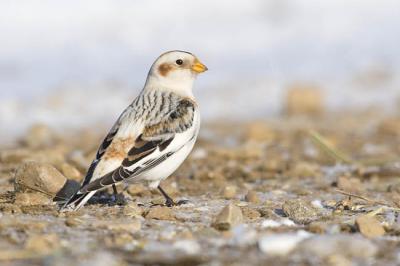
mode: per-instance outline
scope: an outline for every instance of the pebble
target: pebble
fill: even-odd
[[[276,256],[284,256],[288,254],[295,249],[298,244],[303,240],[310,237],[311,234],[303,230],[301,230],[295,233],[289,233],[279,234],[267,235],[260,238],[258,242],[258,246],[261,251],[266,254]]]
[[[337,186],[338,188],[347,192],[353,193],[358,192],[362,190],[362,182],[357,178],[345,176],[339,176],[337,180]]]
[[[71,179],[79,182],[81,181],[83,177],[77,168],[72,165],[68,163],[64,162],[59,167],[60,172],[66,177],[69,179]]]
[[[63,187],[67,180],[58,170],[51,165],[46,163],[28,162],[18,168],[15,175],[15,192],[25,192],[32,191],[41,192],[49,197],[53,198],[61,189]]]
[[[18,148],[19,149],[2,150],[0,153],[0,162],[5,163],[19,163],[23,161],[31,155],[31,153],[28,149]]]
[[[299,199],[293,199],[285,202],[282,207],[283,211],[290,219],[299,224],[307,224],[320,218],[320,216],[318,210],[309,202]]]
[[[45,254],[49,253],[60,246],[60,240],[56,234],[49,234],[45,235],[33,235],[28,238],[25,244],[25,248],[39,253],[41,254]]]
[[[256,210],[249,207],[241,207],[242,212],[244,216],[245,217],[250,220],[252,220],[260,218],[261,216],[260,212]]]
[[[138,183],[136,184],[132,184],[128,186],[127,191],[129,195],[134,196],[142,196],[144,192],[146,192],[149,190],[142,184]],[[149,194],[151,193],[149,192],[148,192]]]
[[[245,200],[248,202],[257,204],[261,202],[261,201],[257,193],[257,192],[251,190],[249,191],[248,192],[245,197]]]
[[[236,196],[237,192],[237,187],[233,185],[229,185],[225,187],[224,186],[223,193],[223,197],[226,199],[232,199]]]
[[[310,257],[314,256],[323,258],[327,258],[333,256],[331,255],[339,254],[345,257],[354,258],[371,258],[377,254],[377,248],[375,244],[369,240],[359,236],[355,235],[349,235],[339,234],[337,235],[329,235],[317,236],[304,240],[298,247],[296,251],[304,257],[306,253]]]
[[[232,230],[232,237],[229,242],[230,245],[244,247],[252,245],[256,243],[257,241],[257,231],[245,224],[241,224],[237,226],[235,226]]]
[[[42,205],[47,205],[52,204],[52,199],[50,198],[46,195],[42,193],[34,192],[29,192],[25,193],[16,193],[15,195],[15,199],[14,204],[18,205],[19,206],[23,206]]]
[[[77,227],[83,224],[83,220],[80,219],[76,217],[68,217],[65,221],[65,225],[69,227]]]
[[[133,202],[132,202],[130,203],[129,203],[123,207],[123,213],[125,216],[134,217],[142,217],[142,216],[144,212],[143,208],[139,207],[137,203]]]
[[[199,254],[201,251],[201,247],[197,241],[193,240],[178,240],[173,244],[173,248],[178,251],[182,252],[188,255],[192,255]]]
[[[150,208],[150,210],[149,211],[144,218],[149,219],[164,220],[175,221],[176,219],[175,215],[172,209],[168,207],[162,206],[157,206]]]
[[[107,221],[97,221],[90,225],[97,228],[109,230],[115,232],[126,232],[133,233],[138,232],[141,228],[141,221],[138,219],[126,219],[122,221],[111,221],[113,222]]]
[[[42,124],[34,124],[28,131],[26,135],[22,140],[22,143],[29,147],[34,149],[43,147],[47,147],[51,146],[55,143],[57,138],[55,132],[46,125]]]
[[[363,215],[356,218],[356,222],[355,223],[357,227],[361,234],[368,238],[373,238],[382,236],[386,233],[383,227],[377,219],[373,217],[367,215]]]
[[[285,113],[289,115],[314,115],[312,116],[320,115],[324,112],[324,108],[323,95],[322,90],[318,87],[312,84],[307,84],[298,83],[291,85],[288,89],[286,100]]]
[[[316,164],[314,164],[306,162],[297,162],[292,169],[291,169],[289,174],[293,177],[299,178],[316,177],[320,174],[320,167]]]
[[[213,224],[214,227],[219,230],[228,230],[235,226],[240,224],[243,223],[243,215],[241,209],[235,205],[231,203],[230,203],[222,209],[220,213],[216,216],[215,221]]]

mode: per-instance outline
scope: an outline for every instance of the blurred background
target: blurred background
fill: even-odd
[[[150,66],[158,55],[168,50],[180,49],[194,52],[211,70],[199,77],[194,89],[200,103],[204,120],[209,121],[223,118],[232,121],[270,117],[293,111],[288,105],[304,94],[312,112],[320,108],[334,112],[375,108],[390,112],[398,109],[400,89],[400,53],[398,48],[400,35],[400,5],[399,1],[345,0],[329,1],[306,0],[198,1],[123,1],[101,0],[75,1],[14,1],[0,0],[0,138],[7,139],[20,135],[33,123],[44,123],[59,129],[104,124],[108,127],[141,90]]]

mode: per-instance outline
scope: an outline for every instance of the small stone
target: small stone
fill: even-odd
[[[83,221],[80,219],[76,217],[68,217],[65,221],[65,225],[71,227],[77,227],[83,224]]]
[[[142,208],[137,205],[138,204],[134,202],[132,203],[128,203],[128,204],[124,206],[123,210],[123,214],[126,216],[133,217],[140,217],[142,216],[144,212],[143,208]]]
[[[22,149],[21,148],[17,149],[3,150],[0,152],[0,162],[7,163],[19,163],[24,161],[25,159],[30,157],[31,153],[28,149]]]
[[[270,255],[280,256],[284,256],[288,254],[297,247],[300,242],[307,238],[311,236],[311,234],[305,231],[301,230],[296,233],[289,233],[269,235],[264,236],[259,239],[258,244],[259,249],[264,253]]]
[[[201,252],[201,248],[198,242],[194,240],[178,240],[173,244],[173,248],[178,251],[188,255],[193,255],[197,254]]]
[[[362,237],[355,236],[353,235],[340,234],[336,235],[329,235],[317,236],[304,240],[296,249],[297,253],[302,255],[306,254],[310,257],[328,258],[335,254],[339,254],[345,257],[352,258],[365,258],[369,259],[376,255],[378,248],[369,240]]]
[[[56,135],[53,130],[48,127],[47,125],[41,124],[36,124],[31,127],[28,131],[28,132],[22,141],[22,143],[29,147],[30,148],[36,148],[47,147],[51,146],[55,143],[57,138]]]
[[[45,195],[46,194],[35,192],[28,192],[26,193],[16,193],[15,195],[15,199],[14,204],[18,205],[19,206],[23,206],[42,205],[47,205],[52,204],[52,199]]]
[[[127,191],[129,195],[134,196],[143,196],[143,193],[149,190],[142,184],[138,183],[136,184],[132,184],[128,186]],[[149,192],[148,192],[149,194],[151,193]]]
[[[67,180],[61,173],[50,164],[33,162],[27,162],[17,169],[15,176],[15,192],[27,192],[31,191],[40,192],[47,196],[52,198],[59,192],[66,182]]]
[[[292,220],[297,223],[302,224],[307,224],[318,219],[320,215],[319,214],[318,210],[309,202],[299,199],[293,199],[285,202],[282,207],[284,213]]]
[[[244,216],[245,217],[250,220],[254,220],[260,218],[261,216],[260,212],[254,209],[247,207],[241,207],[242,212]]]
[[[223,197],[226,199],[233,199],[236,195],[237,191],[237,187],[232,185],[227,185],[229,186],[224,187],[223,192]]]
[[[63,175],[69,179],[71,179],[79,182],[81,181],[83,176],[81,174],[77,168],[76,169],[73,165],[63,162],[59,167],[59,169]]]
[[[299,178],[316,177],[320,174],[320,169],[318,165],[306,162],[299,162],[294,165],[294,166],[290,171],[290,175],[293,177]]]
[[[171,208],[162,206],[157,206],[150,208],[149,212],[146,214],[145,218],[147,219],[166,220],[174,221],[176,220],[175,215]]]
[[[117,234],[113,234],[110,236],[105,238],[104,241],[104,242],[107,247],[115,249],[117,247],[123,247],[129,244],[135,243],[134,242],[135,240],[131,233],[119,233]]]
[[[286,103],[285,110],[286,114],[291,115],[311,115],[316,116],[321,115],[324,111],[323,95],[322,90],[318,87],[314,85],[310,84],[302,84],[299,83],[291,85],[288,89],[288,93],[286,99]]]
[[[257,204],[260,203],[260,199],[257,193],[257,192],[251,190],[249,191],[248,192],[245,197],[245,200],[248,202]]]
[[[362,190],[362,184],[360,180],[360,179],[352,177],[343,176],[339,176],[337,180],[337,186],[338,188],[347,192],[358,192]]]
[[[115,232],[126,232],[133,233],[138,232],[141,228],[141,223],[139,219],[126,219],[128,220],[118,221],[98,221],[93,224],[93,226],[97,228],[109,230]]]
[[[276,136],[276,133],[268,126],[266,122],[262,121],[259,121],[248,124],[246,128],[247,129],[246,133],[245,140],[253,140],[259,142],[265,142],[274,140]]]
[[[365,236],[365,237],[372,238],[383,236],[385,233],[385,231],[383,227],[377,219],[373,217],[367,215],[363,215],[356,218],[356,225],[361,234]]]
[[[57,235],[55,234],[49,234],[45,235],[34,235],[28,238],[28,239],[25,244],[25,247],[30,250],[42,254],[46,254],[56,249],[60,246],[60,241]]]
[[[231,203],[230,203],[222,209],[220,213],[216,216],[215,222],[213,224],[214,227],[219,230],[228,230],[235,226],[240,224],[243,223],[243,215],[241,209],[235,205]]]

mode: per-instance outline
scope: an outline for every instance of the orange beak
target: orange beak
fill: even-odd
[[[195,72],[196,73],[200,73],[204,72],[208,70],[208,68],[196,58],[193,65],[191,66],[191,70]]]

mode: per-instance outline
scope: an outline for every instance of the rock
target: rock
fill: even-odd
[[[22,143],[30,148],[34,148],[33,149],[37,148],[48,147],[53,146],[57,139],[56,135],[53,130],[50,129],[47,125],[41,124],[36,124],[31,127],[26,135],[22,140]]]
[[[227,185],[229,186],[224,187],[223,192],[223,194],[222,192],[224,198],[227,199],[233,199],[236,195],[237,191],[237,187],[232,185]]]
[[[68,180],[50,164],[33,162],[27,162],[17,169],[15,176],[15,192],[29,192],[31,191],[40,192],[52,198],[59,192],[66,182]]]
[[[140,217],[142,216],[144,212],[143,208],[140,207],[134,202],[126,204],[123,209],[123,213],[125,216],[134,217]]]
[[[247,207],[241,207],[242,212],[244,217],[248,218],[246,219],[252,220],[260,218],[261,216],[260,212],[254,209]]]
[[[69,227],[77,227],[83,224],[83,221],[80,219],[76,217],[68,217],[65,221],[65,225]]]
[[[322,93],[321,89],[314,85],[306,84],[301,84],[300,83],[291,85],[288,89],[288,93],[286,99],[285,113],[289,115],[309,115],[316,116],[321,115],[324,111],[323,93]]]
[[[246,130],[247,128],[246,134],[244,139],[247,140],[251,140],[259,142],[264,142],[271,141],[275,139],[276,135],[275,131],[270,128],[265,121],[258,121],[258,122],[254,122],[247,125]]]
[[[337,186],[338,188],[347,192],[358,192],[362,190],[362,184],[360,180],[360,179],[352,177],[344,176],[339,176],[337,180]]]
[[[64,162],[59,167],[60,172],[66,177],[69,179],[71,179],[79,182],[81,181],[83,177],[77,168],[76,168],[72,165],[68,163]]]
[[[229,242],[229,244],[235,246],[244,247],[252,245],[256,243],[258,238],[257,231],[249,226],[245,224],[240,224],[242,225],[235,226],[232,231],[232,236]]]
[[[257,193],[257,192],[251,190],[246,194],[245,199],[248,203],[249,202],[257,204],[261,201]]]
[[[139,219],[125,219],[127,220],[119,221],[111,221],[113,222],[107,221],[98,221],[93,224],[93,226],[97,228],[109,230],[115,232],[126,232],[133,233],[138,232],[141,228],[141,223]]]
[[[118,234],[113,234],[108,237],[107,236],[104,240],[106,247],[114,249],[117,247],[126,247],[126,246],[135,242],[135,240],[131,233],[116,233]]]
[[[25,244],[25,247],[30,250],[41,254],[46,254],[51,252],[56,249],[60,246],[60,240],[56,234],[48,234],[46,235],[34,235],[28,238]]]
[[[228,230],[235,226],[240,224],[243,223],[243,215],[241,209],[235,205],[231,203],[230,203],[222,209],[220,213],[216,216],[215,222],[213,224],[214,227],[219,230]]]
[[[275,256],[284,256],[288,254],[295,249],[298,244],[303,240],[310,237],[312,235],[305,231],[301,230],[296,233],[289,233],[269,235],[264,236],[259,239],[258,244],[259,249],[264,253]]]
[[[178,240],[173,244],[173,248],[178,251],[188,255],[193,255],[198,254],[201,252],[201,248],[198,242],[194,240]]]
[[[166,220],[175,221],[176,219],[175,215],[171,208],[162,206],[157,206],[150,208],[149,212],[146,214],[145,218],[147,219]]]
[[[307,224],[318,219],[320,215],[319,214],[318,210],[309,202],[299,199],[293,199],[285,202],[282,207],[284,213],[292,220],[297,223],[302,224]]]
[[[320,175],[320,170],[319,165],[306,162],[297,162],[290,171],[290,176],[298,178],[316,177]]]
[[[132,196],[144,196],[142,195],[146,192],[148,192],[149,195],[150,193],[149,189],[144,186],[143,184],[139,183],[135,184],[130,184],[127,189],[128,194]]]
[[[370,259],[375,256],[378,250],[376,246],[369,240],[364,238],[353,235],[348,235],[340,234],[338,235],[330,235],[316,236],[305,240],[296,248],[296,252],[302,256],[328,258],[335,254],[339,254],[345,257],[352,258],[361,258]]]
[[[385,119],[381,121],[380,125],[378,126],[378,130],[379,134],[381,134],[385,136],[399,136],[400,132],[400,119],[398,118],[385,118]]]
[[[383,227],[377,219],[373,217],[367,215],[363,215],[356,218],[356,225],[361,234],[365,236],[365,237],[372,238],[383,236],[385,233],[385,231]]]
[[[18,163],[22,162],[31,155],[32,152],[27,149],[17,148],[19,149],[14,149],[4,150],[0,151],[0,162],[7,163]]]
[[[15,194],[15,199],[14,204],[21,206],[41,205],[47,205],[52,204],[52,199],[50,198],[46,195],[42,193],[36,192],[29,192],[23,193],[19,192]]]

